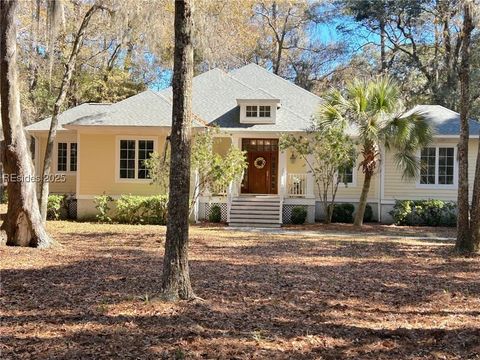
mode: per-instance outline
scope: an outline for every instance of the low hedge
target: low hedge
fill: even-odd
[[[209,217],[209,221],[214,223],[218,223],[221,222],[221,207],[218,205],[214,205],[210,208]]]
[[[393,219],[396,225],[407,225],[414,226],[418,225],[423,226],[456,226],[457,220],[457,211],[456,204],[452,202],[448,202],[440,200],[398,200],[395,204],[393,210],[389,212]]]
[[[340,204],[335,204],[333,209],[332,218],[332,222],[335,223],[353,223],[353,215],[355,208],[353,204],[347,203],[342,203]]]
[[[164,195],[148,196],[144,196],[122,195],[116,202],[115,220],[121,223],[134,224],[148,224],[165,225],[167,220],[167,213],[168,197]]]
[[[303,206],[296,206],[292,209],[290,221],[294,224],[300,225],[305,223],[307,216],[307,209]]]

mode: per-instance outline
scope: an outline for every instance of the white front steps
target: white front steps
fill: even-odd
[[[230,210],[230,215],[229,226],[238,227],[281,227],[281,204],[280,197],[267,195],[258,195],[256,196],[242,196],[233,198]]]

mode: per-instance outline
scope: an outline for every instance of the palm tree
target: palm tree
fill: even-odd
[[[359,203],[354,222],[355,226],[362,226],[371,181],[381,159],[380,146],[384,146],[386,150],[394,151],[394,159],[396,164],[403,172],[403,178],[414,178],[418,176],[419,162],[416,154],[417,150],[427,145],[432,140],[432,130],[425,118],[420,113],[404,114],[398,85],[389,76],[381,76],[370,80],[354,80],[346,86],[345,92],[334,90],[327,95],[325,103],[321,107],[319,121],[321,127],[340,122],[355,132],[361,147],[360,153],[363,158],[359,165],[365,176]]]

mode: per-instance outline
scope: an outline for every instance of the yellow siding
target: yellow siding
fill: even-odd
[[[403,180],[401,171],[395,166],[391,152],[387,152],[385,161],[384,190],[384,200],[408,199],[410,200],[434,198],[453,201],[457,199],[457,187],[443,189],[439,186],[432,188],[418,187],[417,180]],[[471,140],[469,144],[469,182],[471,187],[473,186],[478,140]],[[457,148],[458,139],[450,139],[448,140],[438,140],[430,146],[444,146]]]
[[[347,186],[343,184],[339,184],[339,188],[337,194],[337,200],[340,201],[344,200],[345,201],[358,201],[361,193],[364,180],[364,175],[361,169],[355,168],[354,169],[356,180],[354,183]],[[371,180],[370,186],[370,190],[368,196],[368,202],[374,202],[378,201],[378,175],[374,175]]]
[[[51,170],[51,175],[57,175],[61,174],[65,175],[65,181],[60,181],[50,182],[50,193],[65,194],[74,194],[76,191],[76,172],[57,172],[57,150],[55,145]],[[35,166],[37,175],[40,175],[42,171],[47,141],[47,134],[36,135],[36,145],[37,149],[36,153]],[[66,132],[58,132],[55,144],[60,142],[74,143],[77,142],[76,134],[72,132],[64,133]]]
[[[118,179],[118,146],[117,142],[121,139],[153,139],[156,143],[156,152],[163,153],[167,133],[158,131],[147,135],[129,134],[118,135],[114,133],[94,134],[96,133],[80,133],[80,155],[79,166],[80,176],[79,181],[78,196],[93,196],[105,193],[111,195],[133,194],[134,195],[151,195],[159,192],[159,188],[155,185],[151,185],[150,180],[130,180]]]
[[[286,151],[287,173],[291,173],[302,174],[306,173],[308,171],[308,167],[304,159],[297,155],[296,153],[296,159],[292,162],[291,158],[292,154],[293,151],[291,149],[287,149]]]

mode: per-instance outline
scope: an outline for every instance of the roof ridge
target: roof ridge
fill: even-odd
[[[315,97],[319,99],[319,100],[323,100],[321,97],[309,91],[290,81],[274,73],[255,63],[252,62],[244,66],[234,70],[231,72],[234,72],[248,66],[254,65],[253,66],[257,67],[271,75],[272,75],[293,86],[309,94],[310,95]]]
[[[258,90],[254,88],[245,83],[231,74],[231,72],[225,72],[225,74],[231,78],[244,86],[253,91]]]
[[[192,116],[199,124],[204,126],[208,126],[208,122],[206,121],[193,111],[193,108],[192,111]],[[155,96],[156,95],[164,101],[173,106],[173,102],[172,102],[167,98],[163,95],[157,92],[154,92]]]

